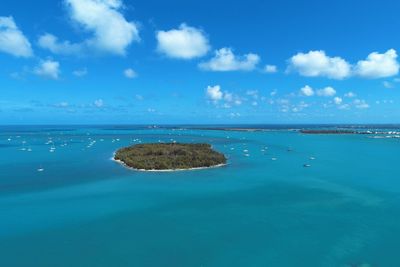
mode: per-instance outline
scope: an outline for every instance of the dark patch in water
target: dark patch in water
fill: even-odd
[[[0,148],[7,148],[14,147],[18,147],[18,145],[8,144],[0,144]]]

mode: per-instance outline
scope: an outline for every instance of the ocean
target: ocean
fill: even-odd
[[[142,126],[0,126],[0,266],[78,267],[82,266],[197,267],[247,266],[296,267],[367,266],[400,267],[400,175],[398,126],[357,126],[351,127],[380,131],[376,134],[303,134],[296,130],[301,126],[241,126],[245,128],[256,128],[260,131],[231,131],[203,126],[146,127]],[[208,143],[228,157],[228,164],[223,167],[201,170],[170,172],[142,172],[130,170],[111,160],[114,152],[121,147],[140,143],[173,142]],[[333,126],[312,126],[316,128]]]

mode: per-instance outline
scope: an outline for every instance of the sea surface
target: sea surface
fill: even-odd
[[[296,130],[300,126],[243,126],[243,128],[258,128],[262,131],[227,131],[202,127],[88,126],[0,126],[0,266],[77,267],[123,267],[192,267],[255,266],[280,267],[326,267],[363,266],[400,267],[400,139],[396,137],[397,126],[356,126],[364,129],[380,130],[380,135],[324,135],[302,134]],[[228,157],[228,165],[213,169],[174,172],[142,172],[130,170],[111,160],[114,151],[121,147],[139,143],[174,142],[207,142]]]

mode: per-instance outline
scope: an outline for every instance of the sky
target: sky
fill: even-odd
[[[237,1],[127,0],[1,0],[0,8],[0,124],[244,124],[400,123],[400,84],[398,51],[400,50],[399,19],[400,2],[393,0],[339,0],[335,1],[297,0],[264,1],[258,0]]]

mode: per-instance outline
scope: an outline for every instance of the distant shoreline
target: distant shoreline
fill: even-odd
[[[347,130],[337,129],[326,129],[328,130],[320,129],[303,129],[299,131],[299,132],[303,134],[325,134],[344,135],[360,135],[373,134],[372,132],[368,131]]]

